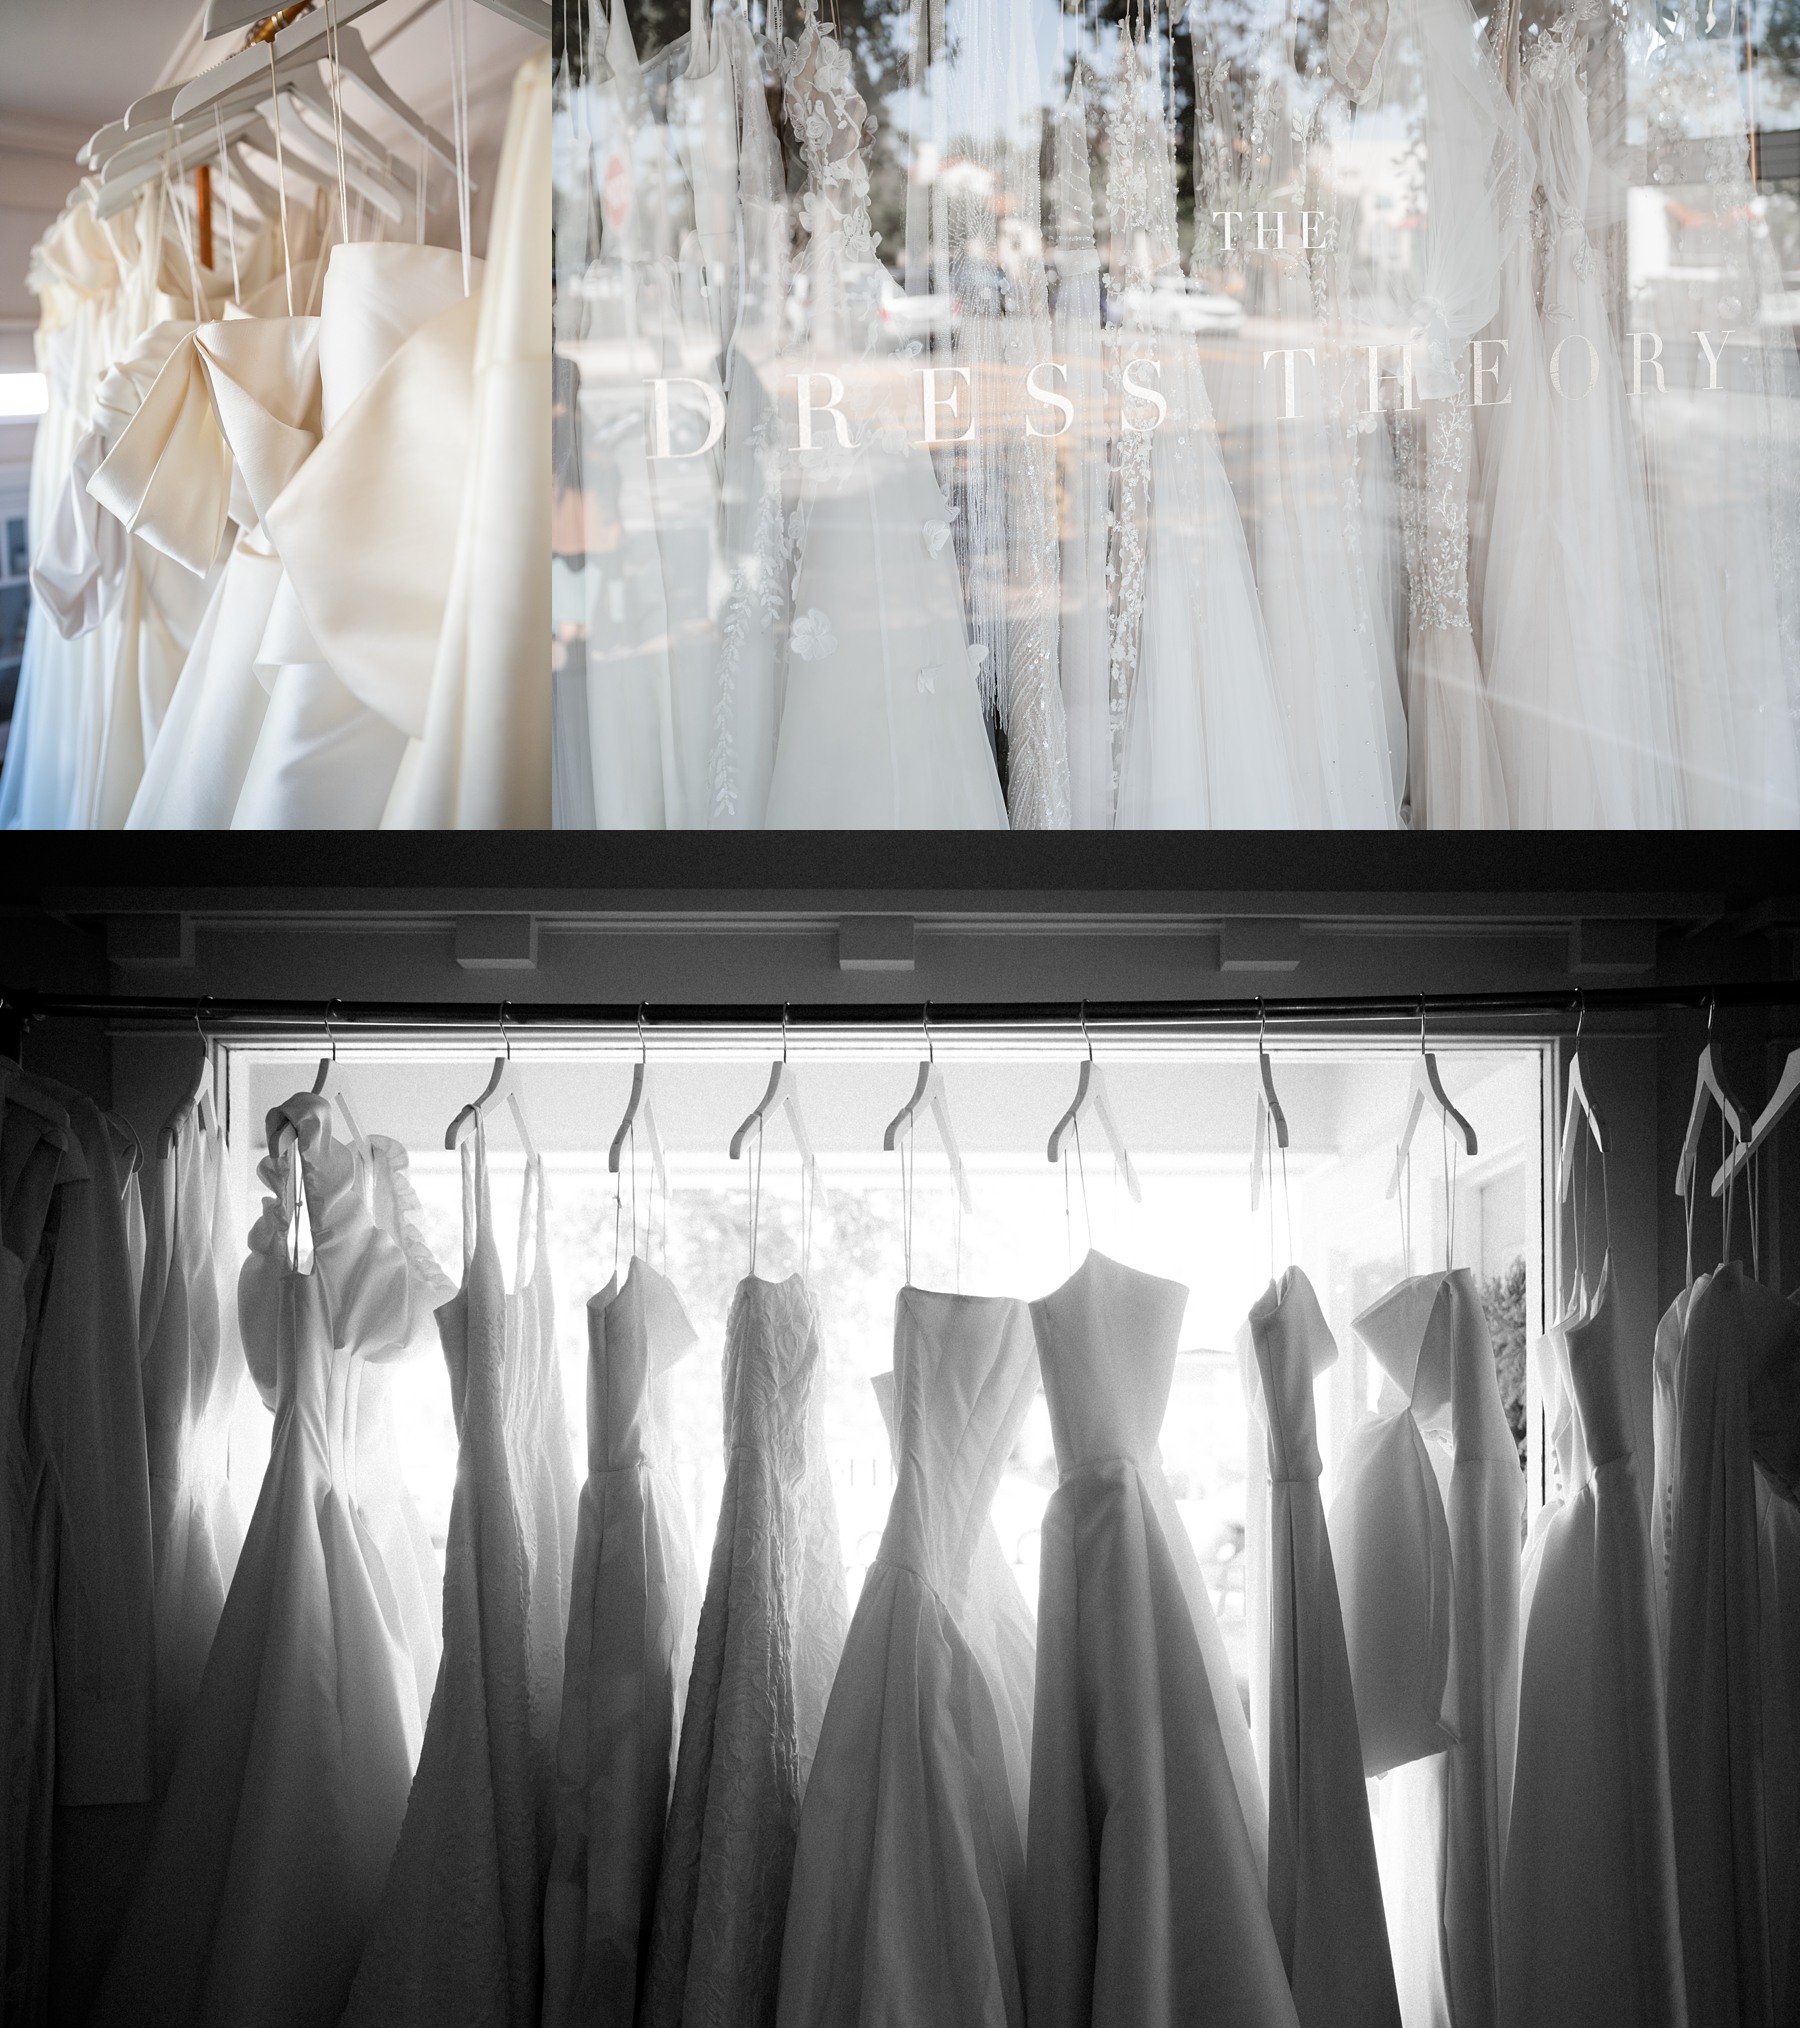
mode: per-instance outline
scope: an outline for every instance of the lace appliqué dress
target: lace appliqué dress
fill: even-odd
[[[299,1136],[293,1154],[267,1156],[259,1172],[269,1189],[237,1290],[248,1368],[277,1413],[270,1462],[173,1770],[143,1875],[90,2018],[95,2024],[273,2024],[273,2028],[332,2028],[342,2011],[399,1832],[422,1731],[415,1672],[380,1556],[357,1516],[355,1417],[363,1365],[404,1355],[419,1336],[428,1291],[402,1250],[368,1214],[351,1151],[334,1140],[327,1103],[304,1093],[267,1116],[271,1144],[289,1124]],[[296,1166],[314,1250],[310,1264],[293,1265]]]
[[[1267,1817],[1248,1728],[1206,1587],[1159,1462],[1157,1440],[1169,1396],[1186,1290],[1091,1253],[1072,1279],[1031,1308],[1061,1477],[1044,1515],[1026,1877],[1025,2001],[1032,2028],[1170,2027],[1203,2019],[1222,2028],[1295,2028],[1297,2017],[1265,1896]]]
[[[517,1286],[506,1292],[495,1242],[483,1126],[463,1143],[464,1285],[437,1313],[459,1434],[457,1478],[446,1546],[442,1658],[402,1829],[344,2017],[345,2023],[532,2024],[540,2018],[543,1895],[547,1859],[556,1713],[541,1651],[548,1630],[561,1624],[563,1588],[536,1481],[554,1439],[540,1408],[548,1333],[537,1331],[544,1247],[539,1201],[537,1258],[527,1281],[525,1233],[532,1229],[533,1161],[526,1170]]]
[[[906,1288],[896,1302],[897,1485],[887,1527],[850,1626],[802,1809],[783,1953],[778,2020],[787,2028],[851,2028],[881,2013],[911,2021],[1021,2028],[1023,2016],[1018,1950],[1023,1928],[1023,1837],[1008,1767],[1006,1689],[963,1628],[988,1603],[971,1593],[976,1552],[993,1535],[988,1516],[999,1475],[1036,1390],[1035,1350],[1026,1306],[1010,1299],[950,1296]]]
[[[784,1927],[801,1806],[844,1636],[846,1615],[841,1546],[823,1443],[822,1351],[814,1299],[798,1276],[777,1284],[752,1276],[740,1284],[728,1322],[724,1367],[726,1479],[685,1709],[653,1928],[649,1977],[639,2019],[648,2028],[769,2028],[775,2020]]]
[[[632,1259],[622,1287],[615,1280],[588,1304],[588,1475],[580,1495],[557,1765],[555,1842],[545,1900],[544,2028],[572,2028],[579,2022],[635,2021],[646,1968],[681,1710],[692,1654],[699,1587],[678,1490],[668,1473],[655,1406],[659,1382],[693,1347],[696,1335],[672,1287],[641,1258]]]

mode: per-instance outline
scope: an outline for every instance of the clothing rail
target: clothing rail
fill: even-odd
[[[1354,1024],[1469,1023],[1485,1019],[1577,1021],[1584,1014],[1800,1006],[1800,980],[1667,986],[1582,986],[1550,990],[1270,997],[1250,993],[1200,1000],[1025,1002],[881,1002],[652,1005],[502,1001],[385,1001],[65,994],[0,988],[0,1050],[16,1056],[19,1033],[42,1019],[88,1019],[187,1029],[224,1040],[235,1030],[313,1035],[427,1028],[522,1035],[543,1030],[611,1030],[630,1035],[663,1027],[788,1029],[896,1026],[920,1019],[936,1030],[993,1027],[1167,1034],[1279,1024],[1292,1028],[1328,1028]]]

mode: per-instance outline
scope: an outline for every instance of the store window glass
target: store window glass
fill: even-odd
[[[1438,1052],[1444,1081],[1479,1137],[1472,1160],[1421,1128],[1402,1189],[1386,1195],[1412,1063],[1407,1048],[1318,1046],[1276,1057],[1290,1148],[1267,1150],[1255,1205],[1250,1184],[1258,1076],[1253,1055],[1170,1047],[1106,1062],[1108,1097],[1141,1195],[1136,1199],[1091,1118],[1060,1166],[1045,1160],[1046,1137],[1076,1082],[1066,1050],[1016,1038],[940,1038],[937,1049],[971,1200],[964,1213],[929,1125],[903,1182],[900,1157],[879,1152],[884,1128],[913,1088],[917,1037],[884,1036],[799,1065],[800,1093],[823,1187],[802,1206],[798,1157],[771,1128],[761,1168],[756,1272],[780,1280],[804,1267],[822,1317],[826,1439],[851,1602],[879,1546],[895,1481],[874,1378],[892,1368],[895,1298],[903,1285],[1035,1299],[1060,1285],[1093,1246],[1128,1265],[1180,1281],[1189,1292],[1160,1446],[1174,1495],[1205,1574],[1240,1681],[1248,1670],[1245,1570],[1253,1518],[1247,1467],[1262,1445],[1240,1377],[1238,1330],[1272,1276],[1297,1263],[1313,1283],[1339,1352],[1314,1386],[1327,1507],[1352,1426],[1383,1398],[1383,1375],[1352,1321],[1404,1276],[1458,1265],[1475,1276],[1495,1353],[1497,1387],[1525,1456],[1525,1342],[1541,1330],[1546,1279],[1542,1222],[1544,1053],[1536,1046],[1455,1047]],[[586,1472],[587,1302],[638,1249],[670,1280],[699,1336],[670,1377],[666,1421],[692,1542],[703,1569],[723,1487],[721,1380],[727,1311],[749,1264],[752,1161],[727,1159],[724,1144],[766,1085],[767,1056],[697,1043],[653,1071],[653,1099],[669,1180],[662,1194],[644,1141],[610,1174],[605,1156],[630,1086],[621,1060],[531,1058],[518,1066],[528,1126],[547,1165],[549,1280],[575,1473]],[[405,1145],[422,1241],[455,1281],[463,1247],[460,1157],[444,1151],[444,1126],[483,1083],[489,1059],[423,1056],[410,1047],[391,1061],[348,1059],[337,1074],[361,1130]],[[445,1367],[427,1346],[393,1378],[404,1474],[442,1553],[458,1452]],[[1058,1479],[1048,1411],[1041,1391],[1005,1464],[992,1512],[1003,1555],[1028,1602],[1037,1598],[1040,1518]],[[248,1225],[266,1112],[310,1079],[315,1058],[232,1049],[232,1112],[257,1124],[233,1138]],[[496,1225],[509,1288],[525,1161],[504,1107],[487,1140]],[[247,1519],[267,1460],[269,1413],[246,1388],[231,1451],[234,1489]]]
[[[1800,38],[1786,0],[1499,0],[1215,0],[1060,9],[1055,0],[751,0],[596,0],[559,23],[555,145],[554,610],[557,822],[622,827],[1771,826],[1800,823]]]

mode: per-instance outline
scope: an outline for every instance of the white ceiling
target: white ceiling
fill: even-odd
[[[86,133],[119,116],[125,105],[151,88],[200,13],[199,0],[0,0],[0,116],[85,127]]]

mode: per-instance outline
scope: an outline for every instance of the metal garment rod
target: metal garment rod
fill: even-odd
[[[1577,1017],[1583,1005],[1588,1012],[1705,1011],[1710,1001],[1721,1007],[1800,1007],[1800,981],[1660,987],[1589,987],[1530,992],[1443,993],[1274,998],[1253,995],[1190,1001],[924,1003],[933,1028],[977,1027],[1078,1028],[1084,1014],[1088,1027],[1166,1034],[1236,1027],[1253,1034],[1260,1023],[1325,1029],[1363,1023],[1417,1023],[1422,1010],[1435,1021]],[[227,1032],[233,1027],[313,1033],[416,1028],[446,1030],[616,1029],[635,1038],[639,1027],[781,1027],[782,1004],[668,1005],[527,1002],[367,1001],[59,994],[0,987],[0,1030],[45,1019],[98,1019]],[[920,1002],[789,1004],[784,1011],[790,1029],[886,1026],[913,1021]]]

